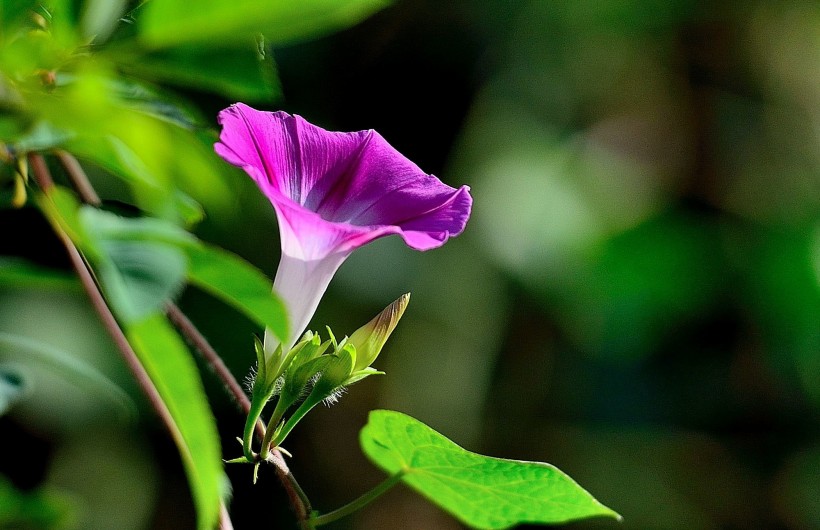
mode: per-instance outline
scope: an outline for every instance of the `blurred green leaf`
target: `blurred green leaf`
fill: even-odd
[[[90,207],[83,207],[80,213],[80,218],[86,231],[93,240],[100,253],[96,260],[95,267],[109,301],[118,316],[125,322],[137,321],[154,312],[161,310],[165,303],[175,296],[183,287],[188,262],[183,251],[179,249],[179,244],[192,244],[196,241],[190,234],[166,221],[149,218],[128,219]]]
[[[269,102],[281,94],[272,58],[261,58],[250,41],[246,47],[212,49],[197,45],[189,45],[160,50],[140,57],[126,66],[128,71],[147,79],[212,91],[229,98],[246,101],[252,100]]]
[[[25,133],[26,126],[25,121],[21,116],[13,115],[0,115],[0,141],[7,142],[20,137]],[[3,83],[2,73],[0,75],[0,105],[6,104],[10,98],[16,97],[9,87]]]
[[[166,405],[179,431],[172,433],[178,446],[188,477],[198,516],[198,529],[210,530],[216,526],[223,474],[220,445],[214,418],[210,409],[196,366],[188,349],[163,316],[156,314],[126,326],[126,334]]]
[[[185,129],[193,129],[204,121],[196,109],[187,102],[145,84],[131,79],[122,78],[115,81],[114,88],[118,98],[127,106],[132,109],[158,118]]]
[[[123,390],[96,368],[73,355],[45,343],[23,336],[0,332],[0,361],[10,361],[24,367],[33,364],[44,365],[65,379],[103,399],[114,407],[122,419],[129,420],[133,418],[135,409],[133,402]]]
[[[264,2],[253,0],[202,0],[194,6],[183,0],[165,0],[149,2],[138,17],[143,39],[151,47],[165,47],[189,43],[212,47],[218,47],[228,42],[250,42],[256,34],[263,33],[271,44],[278,44],[303,38],[315,36],[355,24],[388,4],[385,0],[305,0],[298,2],[286,0],[275,0]]]
[[[83,11],[81,21],[82,32],[85,37],[92,37],[97,44],[107,39],[118,23],[124,11],[127,4],[127,0],[86,0],[83,7]]]
[[[184,281],[186,257],[179,247],[195,241],[192,236],[170,223],[154,219],[127,219],[88,207],[79,210],[76,200],[67,191],[57,188],[47,198],[42,196],[40,201],[52,223],[71,228],[84,236],[78,244],[82,250],[93,248],[97,272],[111,303],[125,323],[128,338],[168,407],[179,432],[173,432],[187,471],[197,510],[200,529],[212,529],[217,518],[221,481],[220,448],[213,419],[196,368],[186,347],[161,315],[151,311],[159,308]]]
[[[19,258],[1,257],[0,262],[0,286],[11,288],[75,290],[79,289],[79,284],[74,276],[66,272],[39,266]]]
[[[184,285],[186,262],[184,253],[173,247],[151,243],[127,241],[112,241],[101,244],[106,257],[96,263],[96,270],[110,304],[119,318],[126,322],[137,321],[160,309],[178,293]]]
[[[83,206],[80,210],[79,217],[84,226],[87,233],[101,241],[131,241],[150,242],[178,246],[189,246],[198,244],[197,239],[190,233],[168,221],[149,217],[130,218],[121,216],[89,206]]]
[[[32,492],[23,492],[17,489],[4,477],[0,475],[0,527],[5,528],[57,529],[68,528],[74,523],[77,506],[66,496],[58,492],[40,489]]]
[[[9,138],[11,148],[18,153],[23,153],[31,151],[41,151],[60,146],[73,136],[72,134],[57,128],[45,121],[38,121],[29,129],[19,136]]]
[[[649,220],[608,240],[602,245],[598,258],[587,271],[580,271],[576,284],[562,286],[564,299],[574,310],[565,312],[575,321],[569,323],[578,341],[591,353],[625,359],[639,358],[653,352],[658,344],[684,323],[700,315],[716,302],[722,285],[720,275],[722,259],[714,227],[694,217],[671,212]]]
[[[88,238],[85,228],[79,218],[80,203],[69,190],[55,185],[48,195],[41,193],[36,194],[37,203],[43,213],[52,224],[65,232],[74,243],[89,255],[96,256],[99,252],[92,240]]]
[[[33,6],[32,0],[3,0],[0,4],[0,28],[2,28],[0,35],[5,38],[5,32],[16,27],[30,12]]]
[[[817,376],[820,371],[820,287],[814,268],[814,227],[794,228],[769,228],[759,234],[757,242],[743,258],[750,287],[744,294],[747,298],[747,306],[753,309],[758,325],[762,331],[772,357],[771,363],[780,369],[788,366],[791,370],[791,376],[797,379],[807,396],[813,400],[816,406],[820,406],[820,380]]]
[[[189,263],[188,279],[190,283],[204,290],[236,308],[261,326],[269,327],[281,340],[288,335],[288,326],[286,310],[282,302],[272,290],[272,282],[260,271],[240,258],[222,249],[202,244],[201,246],[186,247]]]
[[[12,365],[4,364],[0,364],[0,416],[3,416],[16,402],[22,398],[27,387],[27,383],[23,374]]]
[[[607,516],[620,519],[619,515],[596,500],[569,477],[553,466],[543,463],[501,459],[479,455],[465,450],[429,427],[406,415],[393,411],[377,410],[371,412],[368,423],[360,432],[360,444],[366,455],[377,465],[391,475],[402,473],[403,482],[468,525],[477,528],[495,529],[506,528],[522,523],[556,524],[594,516]]]

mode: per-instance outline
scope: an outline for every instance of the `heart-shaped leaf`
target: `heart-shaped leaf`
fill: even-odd
[[[493,458],[469,452],[429,427],[409,416],[394,411],[379,410],[370,412],[369,421],[360,434],[360,443],[365,454],[378,466],[392,475],[401,474],[403,482],[469,526],[484,529],[502,529],[523,523],[556,524],[594,516],[607,516],[620,519],[619,515],[599,502],[568,476],[550,464]]]

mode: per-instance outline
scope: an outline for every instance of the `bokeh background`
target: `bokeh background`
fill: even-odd
[[[408,412],[469,449],[494,456],[552,462],[625,517],[623,523],[585,520],[569,528],[677,529],[820,528],[820,6],[814,1],[701,2],[681,0],[399,1],[349,30],[273,50],[282,91],[278,101],[252,101],[257,108],[288,110],[334,131],[375,128],[401,152],[451,185],[470,184],[476,204],[467,231],[440,249],[417,254],[392,237],[358,250],[339,271],[311,326],[348,334],[402,293],[413,292],[406,315],[376,365],[388,374],[353,386],[336,406],[311,413],[288,440],[292,468],[318,510],[330,510],[359,495],[383,477],[359,452],[357,434],[373,407]],[[0,469],[25,489],[44,485],[78,510],[77,528],[190,528],[193,513],[177,451],[143,403],[79,291],[29,288],[0,290],[0,328],[50,342],[96,364],[135,396],[141,412],[136,423],[118,420],[106,396],[68,381],[47,364],[39,367],[36,394],[0,420]],[[199,237],[231,249],[273,275],[279,255],[274,210],[238,170],[227,184],[234,193],[230,214],[209,214],[196,230]],[[203,294],[189,289],[179,301],[240,378],[250,370],[254,324]],[[328,529],[459,529],[458,523],[401,485],[363,511]],[[228,468],[234,489],[232,511],[236,528],[290,528],[293,521],[275,476],[264,471],[254,487],[247,467]],[[35,210],[2,212],[3,251],[64,266],[60,248]],[[206,368],[202,373],[222,430],[225,457],[236,456],[243,420]],[[210,118],[232,101],[180,88]],[[115,182],[100,178],[101,194],[116,197]],[[31,249],[32,236],[51,243]]]

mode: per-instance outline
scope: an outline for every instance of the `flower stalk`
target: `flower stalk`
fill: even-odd
[[[331,523],[352,514],[366,506],[388,491],[394,486],[400,482],[405,473],[399,472],[389,477],[378,485],[353,501],[337,509],[322,515],[318,515],[311,517],[310,521],[313,526],[319,526]]]

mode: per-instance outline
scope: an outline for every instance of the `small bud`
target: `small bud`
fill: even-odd
[[[409,293],[402,296],[387,307],[368,323],[357,330],[348,339],[347,343],[355,346],[356,356],[356,361],[354,372],[361,370],[370,366],[378,356],[389,337],[401,318],[409,302],[410,296]]]

